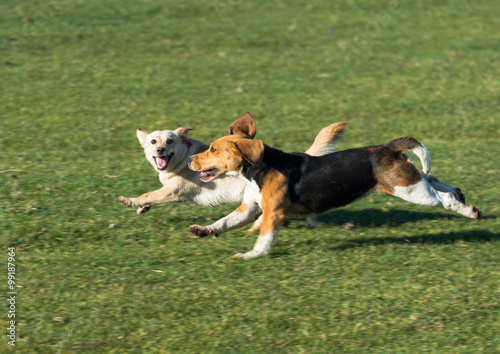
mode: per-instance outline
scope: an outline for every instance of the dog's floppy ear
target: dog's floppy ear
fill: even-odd
[[[229,127],[229,135],[241,135],[247,138],[253,139],[256,134],[256,126],[255,121],[251,114],[248,112],[233,122]]]
[[[139,141],[142,147],[145,144],[148,133],[144,131],[143,131],[139,128],[137,131],[137,136]]]
[[[258,165],[262,161],[264,154],[264,145],[262,140],[254,140],[242,139],[237,141],[233,142],[234,145],[244,159],[253,165]]]
[[[182,140],[186,140],[187,139],[188,131],[196,129],[193,127],[180,127],[175,130],[178,136],[182,138]]]

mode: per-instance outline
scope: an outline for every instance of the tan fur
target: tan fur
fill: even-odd
[[[264,146],[261,140],[240,140],[238,141],[234,141],[233,143],[236,148],[240,153],[243,158],[252,165],[256,165],[260,163],[263,157],[264,151]]]
[[[210,145],[208,149],[205,151],[196,155],[192,156],[190,166],[193,169],[199,171],[204,171],[216,168],[217,170],[216,176],[232,171],[238,171],[243,165],[245,158],[242,154],[241,149],[245,150],[250,156],[251,152],[251,146],[262,144],[262,141],[245,139],[238,135],[231,135],[219,139]]]
[[[313,145],[305,153],[311,156],[320,156],[325,154],[325,150],[318,149],[318,147],[323,146],[330,146],[331,150],[327,152],[330,153],[334,151],[335,144],[342,138],[343,130],[349,124],[346,122],[338,122],[322,129],[317,135]]]
[[[181,139],[185,141],[187,139],[188,131],[196,129],[193,127],[180,127],[175,130],[175,131],[181,138]]]
[[[412,162],[400,153],[396,152],[384,147],[381,148],[385,150],[385,154],[381,160],[380,160],[375,173],[378,184],[374,187],[374,192],[380,192],[392,195],[395,191],[394,187],[405,187],[416,184],[418,182],[423,178],[421,173]]]
[[[263,218],[260,230],[260,235],[265,235],[280,227],[284,221],[286,212],[290,205],[290,201],[288,195],[288,179],[282,174],[275,170],[270,170],[264,178],[263,187],[261,191],[262,199]]]
[[[235,211],[235,212],[244,213],[248,208],[247,204],[246,203],[242,203]]]
[[[251,114],[248,112],[233,122],[229,127],[229,135],[240,135],[252,139],[256,134],[256,128],[255,121]]]

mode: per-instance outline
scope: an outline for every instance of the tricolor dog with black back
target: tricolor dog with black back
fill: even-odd
[[[200,177],[205,183],[222,176],[235,176],[246,183],[245,196],[242,205],[225,219],[242,218],[243,212],[249,209],[262,210],[263,214],[259,237],[253,249],[249,252],[235,254],[240,258],[251,258],[267,254],[286,216],[320,214],[332,209],[344,206],[374,192],[379,192],[394,196],[416,204],[441,207],[474,219],[482,218],[479,209],[465,204],[465,198],[460,189],[446,184],[430,175],[431,159],[428,150],[414,138],[406,137],[396,139],[386,144],[346,150],[317,157],[309,156],[302,153],[286,153],[266,145],[260,140],[252,140],[236,134],[218,139],[211,144],[208,150],[191,157],[188,164],[192,170],[201,172]],[[422,162],[423,172],[418,170],[409,156],[403,151],[411,151],[417,155]],[[251,222],[256,215],[247,215],[245,220],[239,220],[239,226]],[[203,228],[195,225],[191,228]],[[345,126],[346,123],[336,123]]]

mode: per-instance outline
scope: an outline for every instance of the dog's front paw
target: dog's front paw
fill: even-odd
[[[143,207],[139,207],[136,212],[137,212],[138,215],[142,214],[150,210],[151,207],[149,206],[141,206]]]
[[[254,250],[244,253],[238,253],[233,256],[233,258],[246,259],[248,259],[258,257],[264,255],[264,253],[258,252]]]
[[[205,237],[209,235],[215,235],[217,238],[218,234],[215,233],[214,230],[209,228],[197,225],[191,225],[190,228],[191,233],[196,236],[201,237]]]
[[[127,207],[132,207],[132,203],[131,199],[126,197],[120,196],[119,195],[118,199],[120,203]]]

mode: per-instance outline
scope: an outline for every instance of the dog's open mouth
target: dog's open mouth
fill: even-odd
[[[158,169],[159,170],[164,170],[167,168],[170,161],[174,154],[173,153],[169,155],[162,157],[154,157],[154,159],[156,166]]]
[[[199,175],[200,179],[205,182],[207,182],[213,179],[217,176],[217,172],[218,170],[217,168],[213,168],[208,170],[202,171]]]

